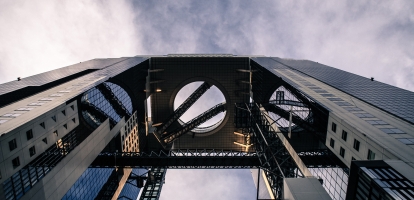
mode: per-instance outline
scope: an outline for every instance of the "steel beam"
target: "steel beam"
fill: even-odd
[[[256,153],[219,150],[175,150],[155,152],[146,153],[142,152],[136,153],[101,153],[92,163],[90,167],[107,167],[112,168],[116,165],[118,167],[144,168],[153,167],[184,168],[259,168],[260,163]]]
[[[310,174],[308,171],[299,171],[299,169],[303,170],[308,168],[299,167],[286,147],[280,136],[272,127],[267,119],[256,104],[236,104],[235,109],[243,110],[241,111],[244,112],[243,116],[250,118],[244,121],[249,123],[250,133],[253,133],[256,151],[261,164],[261,167],[266,175],[270,187],[275,198],[280,200],[283,196],[283,178],[295,177],[294,178]],[[246,128],[244,127],[236,127],[239,128]],[[240,114],[242,113],[238,112],[236,113]]]
[[[142,200],[158,200],[160,196],[161,190],[165,180],[165,177],[167,169],[164,167],[152,167],[150,171],[148,173],[148,177],[143,189],[143,190],[139,199]]]
[[[288,105],[300,107],[305,107],[305,108],[309,107],[305,104],[299,101],[285,100],[273,100],[268,102],[271,104],[278,105]]]
[[[348,167],[333,153],[328,149],[317,149],[307,152],[298,152],[298,155],[308,168],[341,168],[345,170],[343,171],[348,171]]]
[[[82,110],[88,112],[95,117],[100,120],[101,123],[105,121],[108,117],[112,126],[116,125],[117,123],[113,118],[108,115],[103,111],[99,108],[92,104],[84,103],[82,103]]]
[[[176,139],[182,135],[186,133],[215,116],[220,113],[225,111],[226,109],[226,103],[220,103],[201,114],[183,125],[183,126],[173,131],[166,134],[161,135],[161,139],[160,141],[162,145],[171,143]]]
[[[209,83],[205,82],[197,88],[170,116],[163,123],[156,132],[156,137],[159,135],[163,134],[166,129],[174,122],[176,121],[200,98],[211,86]]]
[[[289,121],[290,112],[283,109],[272,103],[268,103],[270,104],[265,104],[264,107],[268,112],[272,112]],[[292,113],[292,122],[304,129],[311,132],[315,132],[316,134],[316,130],[313,127],[313,125],[306,121],[301,118],[294,113]]]
[[[110,87],[104,83],[97,85],[96,87],[102,94],[104,97],[111,105],[114,109],[116,113],[120,116],[120,118],[124,117],[129,118],[130,115],[131,117],[131,113],[126,109],[122,103],[118,98],[112,91]]]

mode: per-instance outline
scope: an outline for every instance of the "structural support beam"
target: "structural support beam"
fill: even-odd
[[[82,103],[82,110],[89,112],[89,114],[93,115],[95,117],[101,121],[99,122],[104,122],[108,117],[112,126],[113,125],[117,124],[115,120],[104,112],[99,108],[93,105],[94,104]]]
[[[136,153],[102,153],[95,159],[91,165],[91,167],[107,167],[111,168],[115,166],[120,167],[143,168],[152,167],[163,167],[165,166],[169,168],[209,168],[259,168],[260,163],[256,153],[250,152],[242,152],[232,151],[216,150],[175,150],[155,152],[146,153],[142,152]]]
[[[156,132],[159,135],[163,134],[166,129],[174,122],[176,121],[200,98],[211,86],[209,83],[205,82],[197,88],[178,108],[174,111],[174,113],[169,116],[166,121],[163,122],[163,123]]]
[[[270,103],[265,105],[264,106],[265,110],[269,112],[272,112],[289,121],[290,116],[290,112],[283,109],[274,104]],[[316,132],[315,130],[310,123],[304,120],[298,116],[293,113],[292,114],[292,122],[306,130],[312,132]]]
[[[186,133],[215,116],[220,113],[225,111],[226,109],[226,103],[220,103],[201,114],[190,121],[186,123],[181,127],[173,131],[163,135],[161,135],[161,144],[167,144],[171,143],[176,139],[182,135]]]
[[[164,167],[152,167],[150,171],[148,173],[148,177],[142,192],[141,193],[140,200],[158,200],[160,196],[161,190],[164,183],[166,173],[167,169]]]
[[[311,152],[298,152],[298,154],[301,159],[308,168],[341,168],[345,170],[343,171],[348,171],[348,167],[333,153],[328,149],[317,149],[319,150],[314,150]]]
[[[102,94],[104,97],[111,105],[114,109],[116,113],[120,116],[120,118],[124,117],[129,118],[130,115],[131,117],[131,113],[126,109],[122,103],[118,98],[112,91],[110,87],[104,83],[97,85],[96,87]]]
[[[261,163],[261,167],[266,175],[270,187],[276,199],[281,199],[283,196],[283,178],[293,178],[307,176],[312,176],[308,169],[303,164],[303,163],[297,155],[291,155],[295,153],[293,149],[287,149],[288,143],[284,138],[281,138],[284,134],[276,132],[269,122],[267,118],[256,104],[236,104],[235,109],[239,109],[236,113],[247,119],[245,120],[240,120],[238,116],[235,118],[243,123],[236,123],[236,125],[240,124],[243,126],[247,125],[250,130],[249,132],[253,134],[254,138],[256,152]],[[239,128],[246,128],[244,127],[236,127]],[[244,124],[245,121],[248,124]]]
[[[309,107],[307,105],[303,103],[298,101],[286,100],[282,99],[284,100],[275,100],[269,101],[270,104],[279,105],[288,105],[300,107],[305,107],[305,108]]]

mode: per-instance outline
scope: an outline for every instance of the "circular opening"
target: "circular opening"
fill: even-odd
[[[100,90],[96,88],[92,88],[83,94],[81,101],[83,109],[82,112],[83,117],[87,123],[93,127],[96,127],[100,125],[106,117],[109,117],[112,122],[116,123],[120,121],[122,117],[118,115],[114,109],[113,105],[107,100]],[[131,99],[125,90],[118,85],[113,83],[105,82],[104,81],[103,85],[114,94],[129,114],[132,114],[133,109],[132,107],[132,103]]]
[[[288,90],[282,86],[275,90],[275,91],[271,96],[269,100],[269,103],[274,103],[279,107],[286,111],[291,112],[293,116],[294,115],[298,116],[304,120],[307,120],[309,116],[310,112],[309,108],[307,107],[296,106],[292,105],[295,102],[300,102],[294,94],[293,94]],[[292,131],[297,129],[301,128],[297,126],[292,122],[291,124],[288,119],[286,119],[273,112],[269,112],[270,117],[274,120],[278,127],[282,130],[288,130],[290,124],[291,128],[292,126]],[[286,100],[285,103],[275,103],[279,100]],[[288,103],[291,102],[293,103]]]
[[[201,114],[202,114],[217,105],[221,103],[225,103],[226,102],[225,98],[223,94],[216,86],[212,85],[184,114],[178,119],[179,123],[183,124],[188,122]],[[181,88],[177,94],[174,100],[173,107],[175,111],[198,87],[204,83],[203,81],[197,81],[188,84]],[[206,133],[211,131],[218,127],[223,121],[226,115],[226,112],[222,112],[203,123],[198,126],[190,131],[197,133]]]

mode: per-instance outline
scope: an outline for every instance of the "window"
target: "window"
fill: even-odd
[[[55,115],[51,117],[54,122],[56,122],[56,116]]]
[[[18,109],[15,110],[18,111],[29,111],[35,108],[33,107],[22,107]]]
[[[17,143],[15,137],[13,140],[9,141],[9,147],[10,151],[11,151],[17,148]]]
[[[76,123],[76,119],[74,118],[71,120],[75,123]]]
[[[343,157],[344,159],[345,153],[345,149],[341,147],[340,148],[340,153],[341,157]]]
[[[333,121],[332,123],[332,127],[331,128],[333,132],[336,132],[336,125]]]
[[[48,143],[47,140],[47,138],[45,138],[41,140],[46,144]]]
[[[12,162],[13,167],[16,168],[16,167],[20,166],[20,162],[19,157],[17,157],[13,159]]]
[[[5,114],[2,116],[1,117],[13,118],[17,117],[21,115],[20,113],[9,113]]]
[[[353,156],[351,159],[352,161],[355,160],[356,160]]]
[[[39,124],[39,125],[45,129],[45,123],[43,122]]]
[[[33,138],[33,132],[31,128],[30,130],[26,131],[26,135],[28,141],[29,140]]]
[[[58,136],[58,131],[56,130],[52,133],[56,136]]]
[[[368,154],[367,159],[370,160],[374,160],[375,158],[375,153],[369,149],[368,152]]]
[[[0,119],[0,124],[2,124],[8,121],[9,120],[6,120]]]
[[[64,116],[66,116],[66,111],[64,110],[62,111],[61,111]]]
[[[347,141],[347,133],[344,129],[342,132],[342,139],[345,141]]]
[[[44,103],[39,102],[36,102],[28,104],[28,106],[40,106],[44,104]]]
[[[74,105],[71,105],[70,107],[73,111],[74,109]]]
[[[359,151],[360,143],[357,139],[354,139],[354,141],[353,148],[358,151]]]
[[[67,128],[67,124],[64,124],[63,126],[66,130]]]
[[[333,149],[334,148],[335,142],[331,137],[330,141],[330,145]]]
[[[35,146],[31,146],[33,147],[29,148],[30,157],[31,157],[36,154]]]

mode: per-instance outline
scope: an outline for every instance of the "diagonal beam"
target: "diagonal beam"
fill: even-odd
[[[279,105],[288,105],[300,107],[305,107],[305,108],[309,107],[307,105],[303,103],[298,101],[286,100],[271,100],[273,101],[269,101],[269,103]]]
[[[167,119],[157,131],[158,134],[162,134],[171,124],[177,120],[205,93],[211,86],[209,83],[205,82],[197,88],[179,107],[175,110],[173,114],[170,115]]]
[[[99,108],[95,106],[92,104],[86,103],[82,103],[82,110],[89,112],[89,113],[95,117],[101,121],[99,122],[104,122],[108,117],[110,121],[110,122],[112,125],[116,125],[117,123],[113,118],[108,115],[103,111]]]
[[[265,105],[264,106],[265,110],[268,111],[272,112],[280,116],[289,121],[290,112],[283,109],[274,104],[270,103]],[[304,120],[298,116],[293,113],[292,114],[292,122],[306,130],[312,132],[316,132],[315,130],[310,123]]]
[[[186,123],[181,127],[173,131],[163,135],[159,135],[161,136],[161,144],[166,144],[171,143],[176,139],[185,133],[193,129],[199,125],[203,123],[220,113],[225,111],[226,109],[226,103],[220,103],[201,114],[190,121]]]
[[[125,116],[127,119],[130,115],[131,117],[131,113],[126,109],[122,103],[118,98],[112,91],[110,87],[104,83],[97,85],[96,87],[102,94],[104,97],[111,105],[114,109],[115,111],[120,117],[121,118]]]

